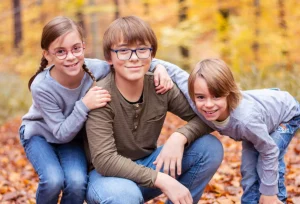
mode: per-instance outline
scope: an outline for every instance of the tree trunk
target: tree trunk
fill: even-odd
[[[84,20],[84,15],[81,10],[78,10],[76,13],[77,21],[79,25],[80,25],[84,32],[85,34],[86,32],[86,28]]]
[[[115,19],[119,18],[120,17],[119,6],[119,1],[118,0],[114,0],[115,8]]]
[[[90,57],[100,58],[101,52],[101,48],[99,40],[99,37],[100,35],[98,31],[98,27],[99,25],[97,21],[97,15],[96,13],[92,13],[90,14],[91,22],[91,28],[92,46],[92,56]],[[94,0],[89,0],[89,5],[91,6],[95,5],[95,4]]]
[[[285,44],[288,40],[287,29],[288,29],[286,21],[285,7],[284,3],[286,3],[282,0],[278,0],[279,14],[279,25],[281,32],[281,36],[283,40],[284,44],[281,49],[281,54],[283,55],[287,70],[291,70],[292,66],[291,60],[290,57],[290,53],[288,49]]]
[[[260,33],[259,25],[258,23],[260,20],[261,13],[260,8],[260,1],[258,0],[254,0],[255,13],[254,28],[254,32],[255,37],[253,42],[252,45],[252,49],[254,57],[255,62],[258,64],[260,60],[259,55],[259,48],[260,48],[258,40]]]
[[[224,4],[224,0],[220,0],[218,1],[219,7],[218,12],[224,20],[224,23],[220,24],[218,28],[220,32],[220,40],[223,45],[223,47],[220,52],[221,56],[222,59],[227,62],[230,63],[230,59],[229,54],[230,56],[229,39],[229,24],[230,10],[229,8],[225,8]]]
[[[22,40],[22,30],[21,13],[21,9],[20,0],[13,0],[14,19],[14,48],[17,48],[20,53],[22,52],[22,49],[20,44]]]
[[[189,51],[188,47],[184,46],[179,46],[180,52],[181,55],[183,60],[182,64],[182,68],[186,70],[190,69],[189,68]],[[179,0],[179,18],[179,22],[183,22],[183,21],[187,20],[187,15],[188,7],[185,5],[186,1],[184,0]]]
[[[149,13],[149,2],[148,1],[144,1],[143,5],[144,7],[144,13],[145,15],[149,15],[150,11]]]

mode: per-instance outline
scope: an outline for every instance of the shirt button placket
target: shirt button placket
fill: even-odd
[[[138,104],[134,104],[135,108],[134,124],[134,131],[136,131],[138,127],[138,120],[140,105]]]

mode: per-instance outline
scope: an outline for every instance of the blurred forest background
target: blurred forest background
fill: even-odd
[[[209,57],[219,57],[226,61],[233,69],[236,78],[242,89],[251,89],[263,87],[277,87],[291,92],[296,98],[300,99],[300,83],[297,83],[300,69],[300,45],[299,41],[300,31],[300,5],[298,0],[211,0],[207,1],[195,0],[64,0],[57,1],[52,0],[10,0],[0,2],[0,108],[0,123],[17,115],[22,115],[28,108],[31,103],[30,94],[27,87],[28,78],[34,74],[39,65],[42,54],[40,46],[40,39],[42,28],[49,20],[58,15],[64,15],[70,17],[80,23],[85,31],[87,48],[85,53],[87,57],[103,59],[102,50],[102,39],[103,33],[109,24],[117,17],[128,15],[137,15],[149,22],[158,37],[159,49],[156,57],[174,63],[189,71],[197,61]]]
[[[31,96],[27,86],[28,79],[34,74],[39,65],[42,54],[40,46],[40,39],[42,28],[49,20],[58,15],[62,15],[70,17],[81,24],[85,31],[87,48],[85,52],[86,57],[103,59],[102,46],[102,36],[108,25],[116,18],[127,15],[136,15],[147,21],[151,25],[157,36],[159,48],[156,57],[176,64],[188,71],[194,66],[197,61],[210,57],[222,58],[230,65],[239,84],[242,89],[250,89],[276,87],[288,91],[300,101],[300,84],[298,79],[300,68],[300,45],[299,41],[300,31],[300,4],[298,0],[176,0],[47,0],[8,0],[0,2],[0,139],[1,143],[0,154],[0,199],[16,203],[25,202],[34,203],[34,195],[37,179],[31,167],[26,160],[17,139],[17,131],[21,116],[26,112],[31,104]],[[238,203],[241,190],[239,183],[239,155],[240,146],[230,140],[222,139],[226,148],[224,162],[212,182],[203,198],[203,203]],[[300,161],[299,157],[300,147],[299,136],[293,142],[288,158],[288,184],[288,191],[292,194],[289,203],[300,203]],[[162,132],[161,143],[163,143],[169,133],[175,129],[180,122],[173,116],[169,116]],[[152,202],[163,203],[158,200]]]

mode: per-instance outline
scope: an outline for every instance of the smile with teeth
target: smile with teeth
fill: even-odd
[[[219,110],[208,111],[202,110],[207,114],[213,114]]]
[[[76,63],[71,65],[64,65],[67,67],[72,67],[76,66],[79,62]]]

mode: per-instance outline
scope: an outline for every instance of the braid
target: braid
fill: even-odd
[[[43,56],[41,59],[40,67],[39,67],[37,71],[30,79],[28,83],[28,87],[30,91],[30,87],[33,81],[37,75],[45,69],[48,64],[48,63],[47,59]]]
[[[96,81],[95,77],[94,76],[91,71],[87,68],[86,64],[84,63],[82,67],[85,72],[89,74],[89,76],[93,79],[91,80]]]

